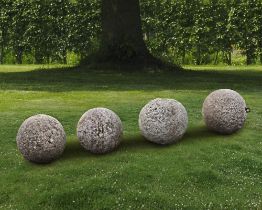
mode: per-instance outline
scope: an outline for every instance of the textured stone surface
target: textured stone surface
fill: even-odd
[[[206,98],[203,104],[202,112],[206,126],[211,130],[223,134],[229,134],[233,133],[242,128],[246,119],[247,114],[246,113],[246,104],[244,100],[239,93],[229,89],[221,89],[213,92]]]
[[[66,135],[62,126],[59,121],[52,117],[47,115],[39,114],[29,118],[24,121],[19,129],[17,136],[17,145],[19,150],[26,159],[33,162],[42,163],[47,163],[58,158],[63,152],[65,147],[66,141]]]
[[[121,121],[119,117],[112,111],[108,109],[104,108],[95,108],[86,112],[81,118],[78,123],[77,130],[77,134],[81,145],[87,150],[93,153],[100,154],[109,152],[115,149],[120,143],[123,130]]]
[[[149,102],[148,104],[144,106],[140,113],[139,118],[139,125],[142,135],[147,139],[155,143],[162,144],[170,144],[175,142],[182,138],[187,129],[188,119],[187,112],[183,105],[177,101],[173,99],[162,99],[158,98]]]

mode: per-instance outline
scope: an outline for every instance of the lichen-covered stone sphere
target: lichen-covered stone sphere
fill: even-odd
[[[188,123],[188,119],[187,112],[184,106],[179,102],[173,99],[162,99],[158,98],[151,101],[146,105],[142,109],[139,116],[139,124],[140,130],[143,136],[148,140],[155,143],[164,145],[165,144],[170,144],[175,142],[181,139],[185,133],[187,128]]]
[[[120,143],[123,131],[122,123],[119,117],[112,111],[108,109],[104,108],[95,108],[86,112],[80,119],[78,123],[77,130],[77,135],[81,145],[88,151],[97,154],[101,154],[110,152],[116,148],[117,148]]]
[[[235,132],[242,128],[247,117],[246,110],[246,105],[245,101],[240,94],[232,90],[228,89],[221,89],[213,92],[206,98],[203,104],[202,112],[206,126],[211,130],[223,134],[230,134]]]
[[[27,160],[38,163],[48,163],[56,159],[61,156],[65,148],[66,142],[66,135],[62,125],[58,120],[52,117],[47,115],[40,114],[31,117],[25,120],[22,124],[18,131],[16,140],[17,142],[18,149]]]

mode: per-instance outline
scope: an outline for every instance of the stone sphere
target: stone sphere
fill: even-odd
[[[101,154],[110,152],[116,148],[117,148],[120,143],[123,131],[122,123],[119,117],[112,111],[108,109],[104,108],[95,108],[86,112],[80,119],[78,123],[77,130],[77,135],[79,140],[82,147],[91,152],[97,154]]]
[[[240,94],[232,90],[228,89],[221,89],[213,92],[206,98],[203,104],[202,112],[206,126],[211,130],[223,134],[230,134],[235,132],[242,128],[246,119],[247,115],[246,110],[247,110],[245,101]]]
[[[66,142],[66,135],[63,127],[58,120],[52,117],[47,115],[40,114],[31,117],[25,120],[22,124],[18,131],[16,140],[17,142],[18,149],[27,160],[38,163],[48,163],[56,159],[61,156],[65,148]]]
[[[155,143],[164,145],[169,144],[176,142],[182,138],[186,131],[188,123],[188,119],[187,112],[184,106],[179,102],[173,99],[162,99],[158,98],[151,101],[146,105],[142,109],[139,116],[139,125],[142,135],[148,140]]]

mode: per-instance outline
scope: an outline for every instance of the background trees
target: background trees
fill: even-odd
[[[95,0],[88,0],[90,1],[82,0],[77,1],[70,4],[70,10],[68,20],[68,27],[69,35],[68,35],[70,50],[71,51],[77,54],[82,58],[86,57],[90,53],[94,51],[98,44],[99,35],[101,31],[100,12],[100,8],[101,6],[99,1]]]
[[[239,48],[243,50],[243,51],[246,56],[246,65],[251,64],[255,62],[256,56],[256,52],[259,51],[259,41],[262,35],[261,30],[261,26],[262,22],[261,20],[262,12],[261,1],[251,0],[246,0],[240,1],[234,0],[234,7],[232,7],[232,17],[231,21],[234,26],[235,30],[234,36],[235,35],[237,41],[236,43]]]
[[[154,55],[173,62],[188,64],[213,64],[222,63],[231,64],[237,62],[236,55],[244,56],[246,64],[262,62],[262,0],[155,0],[140,0],[143,32],[144,39],[148,48]],[[66,63],[71,56],[84,58],[98,48],[101,35],[101,0],[61,0],[57,1],[51,0],[36,0],[32,1],[24,0],[0,0],[0,63]]]
[[[0,0],[0,64],[4,63],[5,60],[4,60],[7,49],[7,48],[9,45],[10,37],[11,19],[11,8],[12,2],[9,0]]]

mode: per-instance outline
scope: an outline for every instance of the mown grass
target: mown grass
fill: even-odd
[[[261,139],[262,123],[262,67],[258,66],[246,68],[242,67],[197,67],[187,66],[188,70],[181,72],[151,72],[97,71],[66,68],[62,69],[33,66],[0,66],[0,209],[262,209],[262,143]],[[63,125],[67,134],[67,147],[62,157],[54,163],[46,165],[38,165],[30,163],[24,160],[16,148],[16,133],[21,123],[28,117],[38,113],[44,113],[56,117]],[[182,102],[187,109],[189,116],[189,127],[187,133],[181,142],[170,146],[159,146],[149,143],[140,136],[137,123],[139,111],[148,101],[157,97],[174,98]],[[123,141],[119,149],[112,153],[105,155],[93,155],[85,151],[80,147],[76,137],[76,125],[81,115],[87,110],[94,107],[106,107],[111,109],[119,115],[123,122],[125,131]],[[208,131],[204,125],[201,114],[201,107],[204,99],[212,91],[219,88],[231,88],[242,94],[251,110],[243,130],[231,136],[218,135]]]

